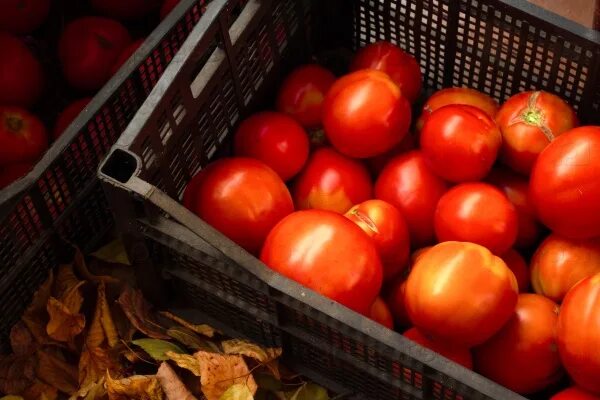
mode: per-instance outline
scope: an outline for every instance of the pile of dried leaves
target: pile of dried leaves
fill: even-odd
[[[72,264],[59,266],[39,289],[21,319],[12,329],[10,337],[13,354],[0,357],[0,391],[7,395],[0,399],[51,400],[62,398],[91,400],[96,399],[123,400],[127,399],[170,400],[251,400],[255,399],[306,400],[330,399],[327,391],[316,385],[307,383],[278,364],[281,348],[264,348],[244,340],[226,340],[210,326],[192,324],[168,312],[156,312],[134,286],[131,270],[116,241],[92,257],[88,266],[83,256],[78,251]]]

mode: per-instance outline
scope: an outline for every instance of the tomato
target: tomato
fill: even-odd
[[[534,254],[531,261],[531,278],[534,291],[557,302],[561,302],[565,295],[576,283],[585,278],[600,272],[600,238],[588,239],[568,239],[552,233],[543,241]]]
[[[83,17],[73,21],[67,25],[59,40],[59,56],[63,72],[69,84],[77,89],[91,91],[101,88],[112,75],[112,69],[119,56],[131,42],[131,38],[125,27],[115,20],[99,17]]]
[[[23,109],[16,107],[0,106],[0,165],[32,161],[36,161],[44,153],[48,146],[48,142],[46,130],[41,121],[34,115]]]
[[[514,274],[517,280],[519,292],[527,292],[529,287],[530,279],[530,272],[526,262],[522,255],[514,249],[510,249],[508,252],[504,253],[501,257],[507,266]]]
[[[266,265],[283,275],[345,306],[366,316],[370,315],[370,309],[380,290],[382,283],[382,266],[374,243],[360,228],[343,216],[333,212],[322,210],[305,210],[296,212],[288,216],[275,226],[266,239],[260,258]]]
[[[398,274],[407,267],[409,256],[410,248],[408,227],[401,212],[391,204],[381,200],[368,200],[351,208],[345,215],[349,219],[358,225],[367,235],[373,239],[381,259],[383,267],[384,280],[387,280]]]
[[[311,208],[329,210],[342,214],[346,212],[354,205],[372,198],[372,183],[366,167],[356,160],[351,159],[340,154],[330,148],[320,148],[311,155],[304,169],[296,179],[293,189],[294,198],[297,209],[306,209]]]
[[[474,89],[453,87],[454,88],[446,88],[435,92],[426,102],[423,107],[422,112],[416,124],[417,131],[421,130],[427,118],[436,110],[444,106],[454,104],[461,104],[473,106],[485,112],[490,118],[494,119],[499,107],[498,102],[489,96]]]
[[[94,9],[100,13],[114,18],[125,19],[133,19],[142,17],[155,10],[160,6],[161,0],[129,0],[125,1],[119,0],[91,0],[91,4]]]
[[[23,177],[33,168],[34,164],[30,162],[26,162],[22,163],[18,163],[5,165],[0,167],[0,189],[4,188]]]
[[[52,136],[54,140],[58,139],[76,117],[82,112],[92,99],[93,98],[87,97],[72,102],[59,114],[56,120]]]
[[[389,329],[393,329],[393,318],[391,313],[388,307],[381,297],[377,297],[371,307],[370,312],[370,318],[375,321]]]
[[[523,249],[527,249],[536,244],[541,236],[543,228],[537,219],[533,205],[529,196],[529,184],[526,178],[506,170],[494,169],[485,180],[502,190],[509,200],[514,206],[517,212],[518,224],[518,232],[515,247]]]
[[[45,82],[44,73],[41,65],[28,48],[17,38],[11,35],[0,32],[0,104],[25,107],[29,107],[36,103],[42,93]]]
[[[600,400],[600,397],[592,394],[577,387],[570,387],[554,395],[550,400]]]
[[[138,49],[144,42],[146,38],[141,38],[134,41],[122,50],[117,59],[113,65],[111,69],[111,75],[115,75],[119,70]]]
[[[386,201],[397,207],[405,217],[410,233],[410,241],[413,247],[420,247],[434,242],[434,215],[437,203],[449,186],[430,169],[420,151],[412,151],[403,155],[395,157],[385,166],[375,184],[375,194],[376,198]]]
[[[338,79],[327,93],[323,107],[323,125],[328,139],[337,150],[350,157],[359,158],[373,157],[388,151],[400,142],[407,133],[410,125],[411,115],[410,103],[402,96],[401,92],[385,73],[373,70],[362,70],[350,74]]]
[[[433,340],[416,328],[412,327],[402,334],[412,341],[437,353],[459,364],[468,369],[473,369],[473,361],[471,353],[468,348],[438,341]]]
[[[525,394],[534,393],[559,380],[564,373],[562,369],[557,347],[556,328],[558,320],[559,306],[551,300],[536,294],[520,294],[518,300],[515,312],[508,322],[489,340],[474,350],[474,357],[476,370],[483,375],[518,393]]]
[[[421,149],[428,162],[435,173],[448,181],[455,182],[477,181],[486,176],[493,166],[502,142],[501,134],[494,121],[482,111],[475,107],[464,105],[448,105],[434,111],[427,119],[421,131],[420,140]]]
[[[417,61],[413,56],[391,43],[383,41],[366,46],[358,51],[350,66],[350,71],[356,71],[366,69],[372,69],[385,72],[400,89],[403,96],[412,103],[416,101],[420,94],[422,82],[422,77],[420,67]]]
[[[412,253],[410,261],[411,267],[412,268],[419,258],[423,255],[430,249],[433,247],[431,246],[425,246],[427,247],[423,247],[416,250]]]
[[[437,238],[440,242],[453,240],[473,242],[486,247],[496,255],[501,255],[507,252],[514,244],[517,234],[517,214],[515,208],[501,191],[491,185],[484,183],[475,182],[460,184],[452,188],[440,198],[435,213],[434,225]]]
[[[51,3],[50,0],[3,0],[1,5],[2,11],[0,14],[0,30],[6,31],[16,34],[26,34],[32,32],[42,24],[46,19],[49,13]]]
[[[408,277],[405,296],[405,303],[409,318],[416,327],[434,339],[468,347],[482,344],[497,332],[508,320],[513,313],[517,302],[518,288],[515,276],[501,259],[482,246],[466,242],[444,242],[434,246],[419,257]]]
[[[564,298],[559,316],[557,332],[559,353],[564,366],[573,381],[584,389],[600,396],[600,352],[598,346],[600,342],[600,274],[596,274],[581,281],[572,288]]]
[[[161,6],[160,11],[160,19],[162,20],[166,18],[175,7],[179,4],[180,0],[164,0],[164,1]]]
[[[270,230],[283,218],[294,211],[291,197],[284,183],[275,172],[262,162],[254,159],[238,157],[239,158],[226,158],[215,161],[202,171],[199,178],[192,182],[194,187],[187,201],[191,205],[190,209],[206,222],[248,251],[254,254],[258,254],[265,239]]]
[[[560,97],[544,91],[531,91],[519,93],[509,98],[502,106],[496,116],[496,121],[502,133],[503,141],[500,158],[502,162],[517,172],[524,174],[529,174],[537,157],[546,146],[560,134],[578,125],[577,117],[574,110],[564,101]]]
[[[406,280],[404,279],[397,279],[393,284],[386,296],[386,301],[395,322],[396,326],[403,327],[408,327],[412,325],[408,316],[405,304]]]
[[[309,154],[309,139],[303,128],[293,119],[284,114],[273,112],[262,112],[253,115],[243,121],[239,126],[234,138],[234,151],[235,155],[255,158],[261,160],[270,167],[285,181],[289,180],[299,172],[307,161]]]
[[[573,129],[560,135],[549,144],[539,156],[532,170],[530,181],[530,198],[540,220],[553,231],[566,237],[579,238],[589,238],[600,236],[600,161],[600,126],[586,126]]]
[[[294,70],[286,77],[279,90],[277,98],[277,110],[287,114],[293,118],[306,128],[316,128],[322,126],[323,105],[326,94],[337,78],[328,70],[316,64],[301,65]]]
[[[367,159],[367,165],[373,176],[377,177],[381,172],[388,162],[397,156],[408,152],[417,148],[417,137],[409,132],[400,143],[387,152],[377,156]]]

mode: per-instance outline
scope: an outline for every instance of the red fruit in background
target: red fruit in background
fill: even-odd
[[[395,157],[385,166],[375,184],[375,197],[390,203],[400,210],[404,216],[409,228],[411,245],[415,248],[424,246],[433,242],[435,238],[434,231],[434,215],[437,203],[449,186],[430,169],[420,151],[412,151],[403,155]]]
[[[123,19],[133,19],[142,17],[155,10],[160,6],[161,2],[160,0],[125,0],[127,1],[119,0],[91,0],[91,5],[97,12],[114,18]]]
[[[417,148],[417,139],[414,134],[412,134],[409,132],[399,144],[395,146],[389,151],[378,156],[376,156],[367,160],[367,165],[372,174],[376,177],[379,175],[388,162],[397,156],[401,155]]]
[[[598,345],[600,341],[600,273],[581,281],[568,292],[563,301],[559,315],[557,332],[559,352],[563,365],[574,382],[579,386],[595,394],[600,396],[600,353]]]
[[[19,163],[5,165],[0,167],[0,189],[2,189],[26,175],[29,171],[33,168],[34,164],[29,162]]]
[[[596,396],[588,392],[576,387],[570,387],[556,394],[549,399],[552,400],[600,400],[600,396]]]
[[[564,101],[560,97],[544,91],[531,91],[516,94],[507,100],[501,107],[496,116],[496,121],[502,133],[503,140],[500,160],[518,173],[529,174],[537,157],[548,144],[556,137],[564,132],[573,128],[579,124],[574,110]]]
[[[337,78],[328,70],[316,64],[309,64],[298,67],[287,76],[281,86],[277,98],[277,107],[278,111],[288,114],[306,128],[316,128],[322,125],[323,105],[326,94]]]
[[[516,277],[519,289],[519,292],[527,292],[529,287],[530,279],[530,272],[526,262],[522,255],[515,250],[511,249],[501,256],[503,260]]]
[[[0,165],[4,165],[32,161],[37,161],[47,148],[48,144],[47,134],[44,126],[40,120],[34,115],[23,109],[16,107],[0,106]]]
[[[303,170],[294,183],[293,192],[296,209],[307,209],[312,208],[332,211],[342,214],[346,212],[354,205],[372,198],[372,183],[366,167],[358,161],[344,156],[330,148],[319,148],[312,154]]]
[[[408,227],[401,212],[391,204],[381,200],[368,200],[351,208],[345,215],[349,219],[358,225],[367,235],[373,239],[381,259],[383,267],[384,280],[387,280],[398,274],[407,267],[409,256],[410,248]]]
[[[366,316],[370,315],[370,309],[378,294],[382,284],[382,266],[375,246],[372,241],[360,228],[343,216],[329,211],[319,210],[297,211],[288,216],[275,226],[266,239],[260,258],[266,265],[283,275],[345,306]]]
[[[259,160],[238,157],[218,159],[199,173],[202,179],[192,180],[195,194],[189,200],[192,204],[191,210],[209,224],[242,247],[253,254],[258,254],[269,231],[283,218],[293,211],[293,203],[288,190],[281,178],[270,168]]]
[[[397,326],[402,327],[412,326],[406,310],[405,302],[406,280],[397,279],[394,283],[386,297],[386,302],[391,312]]]
[[[392,315],[388,307],[381,297],[377,297],[371,307],[370,312],[370,318],[375,321],[389,329],[393,329],[394,323]]]
[[[552,233],[542,242],[534,254],[531,261],[531,280],[534,291],[560,303],[570,289],[581,280],[600,272],[600,238],[583,240],[579,239],[568,239]]]
[[[585,126],[565,132],[548,145],[538,157],[531,174],[530,181],[530,198],[539,219],[553,231],[566,237],[579,238],[591,238],[600,236],[600,171],[600,126]]]
[[[58,139],[71,123],[81,112],[88,105],[92,98],[87,97],[72,102],[59,114],[56,120],[52,136],[54,140]]]
[[[514,275],[500,258],[494,255],[484,247],[473,243],[461,242],[445,242],[434,246],[419,257],[408,276],[405,297],[405,304],[408,315],[413,324],[433,339],[467,347],[481,344],[490,338],[506,323],[513,313],[517,302],[518,288]]]
[[[468,348],[450,344],[439,341],[435,341],[428,337],[416,328],[412,327],[402,334],[412,341],[437,353],[469,369],[473,369],[473,361],[471,353]]]
[[[0,104],[28,107],[32,106],[39,98],[42,93],[44,86],[44,73],[41,65],[31,52],[17,37],[0,32]]]
[[[122,52],[131,42],[131,38],[125,27],[117,21],[100,17],[83,17],[73,21],[67,25],[59,40],[59,56],[63,72],[69,84],[77,89],[90,91],[100,89],[112,75],[113,66]]]
[[[491,185],[484,183],[475,182],[460,184],[452,188],[441,197],[436,209],[434,223],[436,236],[440,242],[449,241],[462,241],[476,243],[486,247],[496,255],[501,255],[507,252],[514,244],[517,234],[517,214],[514,207],[500,190]]]
[[[564,373],[562,369],[557,347],[556,329],[558,320],[559,306],[551,300],[536,294],[520,294],[515,312],[509,321],[489,340],[474,350],[474,356],[476,371],[502,385],[518,393],[525,394],[530,394],[541,390],[560,379]]]
[[[253,115],[241,122],[235,135],[234,142],[234,151],[235,155],[255,158],[261,160],[270,167],[285,181],[289,180],[299,172],[307,161],[309,154],[309,139],[303,128],[293,119],[285,114],[273,112],[262,112]]]
[[[115,75],[121,67],[137,50],[144,42],[146,38],[141,38],[134,41],[122,50],[120,54],[115,62],[112,67],[111,71],[111,75]]]
[[[163,20],[168,15],[169,15],[172,10],[179,4],[180,0],[165,0],[162,5],[160,9],[160,19]]]
[[[421,131],[420,138],[421,149],[433,171],[442,178],[452,182],[478,181],[489,173],[495,161],[502,142],[500,131],[492,119],[479,109],[471,106],[463,105],[447,105],[433,112],[427,119]]]
[[[51,4],[50,0],[3,0],[0,4],[2,10],[0,13],[0,30],[6,31],[16,34],[26,34],[31,32],[40,26],[47,18]]]
[[[337,80],[327,93],[323,107],[323,125],[328,139],[338,151],[350,157],[359,158],[373,157],[388,151],[400,142],[407,133],[410,125],[411,115],[410,105],[397,86],[385,73],[373,70],[362,70],[347,75]]]
[[[387,74],[400,89],[403,95],[412,103],[416,101],[421,91],[422,77],[420,67],[418,63],[414,57],[393,44],[385,41],[381,41],[366,46],[359,50],[353,60],[350,66],[350,71],[356,71],[364,69],[372,69],[381,71]]]

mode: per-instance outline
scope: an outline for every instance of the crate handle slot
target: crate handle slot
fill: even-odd
[[[218,47],[217,47],[210,56],[198,74],[193,79],[190,88],[192,95],[194,99],[198,98],[212,78],[214,74],[218,71],[221,66],[226,59],[226,54],[224,50]]]
[[[238,40],[249,25],[259,12],[261,8],[261,1],[257,0],[250,0],[246,5],[236,20],[229,29],[229,35],[232,45],[235,46]]]

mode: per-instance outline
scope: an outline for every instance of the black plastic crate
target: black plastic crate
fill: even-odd
[[[544,89],[561,95],[577,109],[581,120],[587,123],[600,122],[600,34],[518,0],[250,0],[238,16],[232,15],[228,0],[214,0],[156,87],[102,165],[99,172],[143,289],[156,303],[174,301],[167,288],[171,287],[205,320],[232,336],[243,336],[267,345],[282,345],[286,363],[320,383],[344,393],[354,393],[357,399],[486,399],[507,400],[523,398],[369,320],[277,274],[194,215],[178,202],[189,179],[212,159],[228,151],[229,139],[238,122],[255,110],[272,107],[274,90],[288,71],[313,56],[342,73],[351,50],[377,40],[389,40],[414,54],[420,61],[427,90],[450,86],[470,86],[502,100],[523,89]]]

